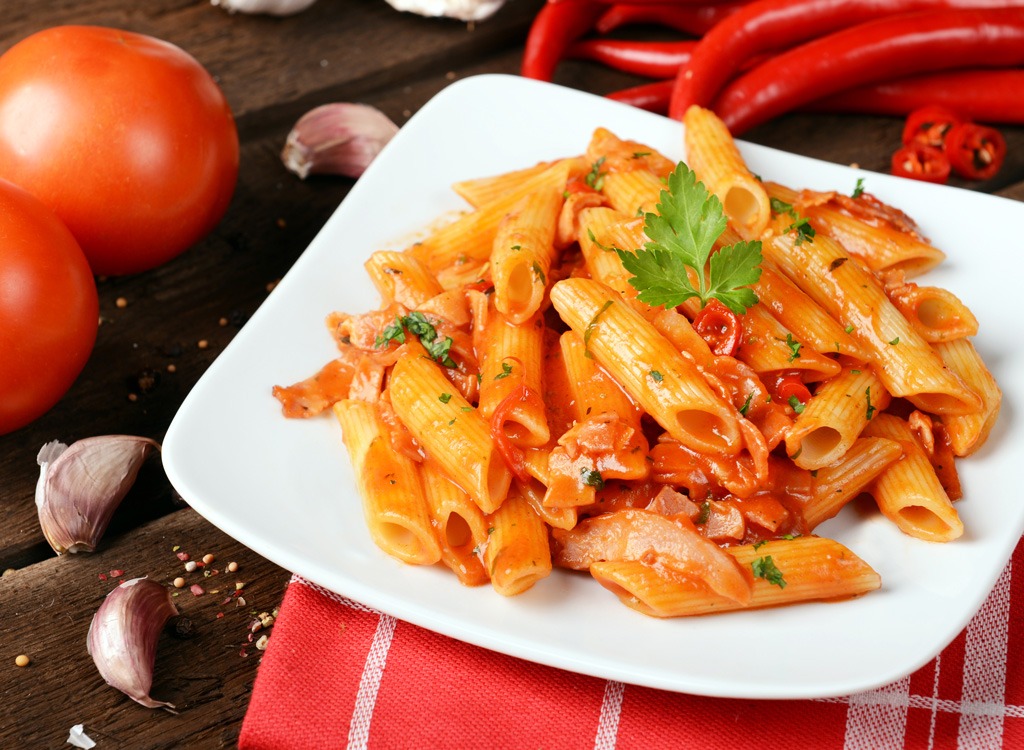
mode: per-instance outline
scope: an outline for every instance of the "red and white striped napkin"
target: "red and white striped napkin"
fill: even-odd
[[[241,750],[292,750],[334,748],[533,748],[613,750],[772,748],[808,747],[840,750],[1024,748],[1024,544],[1022,540],[986,602],[965,630],[935,659],[915,673],[883,688],[835,699],[771,701],[708,698],[660,691],[576,674],[515,659],[435,634],[326,592],[296,577],[289,586],[258,674],[239,740]]]

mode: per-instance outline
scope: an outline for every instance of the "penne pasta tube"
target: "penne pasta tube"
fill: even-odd
[[[927,341],[933,343],[974,336],[978,330],[978,322],[974,315],[957,297],[947,290],[932,286],[920,286],[912,282],[908,282],[895,286],[886,286],[886,292],[889,298],[922,337]]]
[[[464,180],[452,184],[453,191],[473,206],[477,208],[494,201],[512,192],[519,192],[523,184],[551,167],[554,162],[541,162],[533,166],[487,177]]]
[[[768,224],[770,216],[769,198],[763,186],[748,169],[727,128],[713,111],[693,105],[686,111],[683,121],[687,163],[709,190],[720,199],[726,215],[735,230],[744,240],[758,239]]]
[[[762,249],[772,262],[843,325],[850,326],[852,335],[872,352],[871,361],[878,376],[892,396],[905,397],[923,411],[938,414],[965,414],[980,411],[981,399],[959,377],[945,366],[941,359],[892,304],[875,278],[833,240],[823,236],[797,244],[790,235],[774,237],[763,243]]]
[[[605,587],[617,595],[625,605],[656,618],[699,615],[742,609],[751,609],[811,601],[850,598],[880,588],[881,578],[870,566],[846,547],[830,539],[810,536],[725,548],[745,568],[754,572],[751,601],[741,604],[710,592],[707,587],[686,574],[664,566],[657,567],[636,561],[615,561],[594,563],[590,569],[592,576]]]
[[[529,502],[523,496],[517,486],[497,510],[487,517],[489,537],[485,548],[484,559],[494,590],[505,596],[513,596],[528,590],[539,580],[550,575],[552,567],[547,528]]]
[[[796,418],[785,439],[787,454],[797,466],[810,470],[820,469],[840,459],[852,445],[870,419],[887,408],[891,399],[883,384],[869,365],[845,369],[837,376],[821,384]]]
[[[374,285],[380,294],[384,305],[396,302],[410,309],[415,309],[444,290],[436,278],[426,265],[409,253],[393,251],[377,251],[371,255],[364,265]]]
[[[517,188],[440,228],[425,239],[414,248],[415,255],[425,261],[430,269],[435,271],[455,265],[488,260],[492,252],[498,226],[524,197],[547,188],[553,188],[561,192],[564,188],[570,172],[571,163],[564,159],[525,181]]]
[[[584,279],[565,279],[551,289],[552,303],[563,319],[583,340],[586,347],[596,359],[636,402],[676,439],[695,450],[718,454],[734,455],[743,448],[739,425],[739,415],[733,407],[710,388],[694,363],[683,355],[620,296],[597,282]]]
[[[465,490],[485,513],[493,512],[501,505],[508,491],[512,476],[494,444],[487,424],[477,411],[455,388],[433,361],[425,357],[421,346],[411,346],[395,363],[389,382],[390,399],[395,412],[430,457],[437,461],[449,478]]]
[[[479,414],[492,430],[499,429],[512,444],[523,447],[538,447],[546,445],[551,438],[542,397],[542,378],[544,326],[540,315],[523,325],[516,325],[497,309],[492,296],[471,292],[470,297],[474,312],[474,344],[479,356]]]
[[[576,419],[580,421],[590,416],[610,412],[615,413],[624,420],[639,426],[641,413],[638,407],[614,380],[597,363],[594,359],[586,355],[586,346],[580,336],[574,331],[569,330],[561,335],[560,344],[570,389],[571,402],[576,414]]]
[[[417,465],[410,458],[392,450],[385,423],[381,420],[376,405],[364,401],[345,399],[334,404],[333,410],[342,430],[343,441],[348,451],[356,477],[368,529],[375,544],[388,554],[409,564],[434,564],[441,558],[441,551],[431,525]]]
[[[1001,405],[1001,390],[971,341],[967,339],[958,339],[952,341],[937,343],[932,346],[948,367],[959,376],[974,391],[980,395],[982,402],[981,410],[973,414],[943,416],[942,421],[948,434],[953,452],[958,456],[968,456],[983,446],[998,417]]]
[[[421,474],[428,511],[440,543],[440,560],[455,573],[462,584],[472,586],[486,584],[489,579],[480,554],[488,538],[488,524],[484,515],[466,492],[449,480],[446,474],[435,461],[428,459],[421,464]]]
[[[889,439],[877,437],[859,437],[838,461],[815,471],[807,498],[802,504],[801,512],[807,530],[812,530],[825,521],[835,516],[842,508],[865,490],[871,482],[891,464],[899,460],[903,453],[902,444]]]
[[[887,467],[868,489],[883,515],[907,535],[928,541],[947,542],[959,538],[963,532],[963,525],[927,456],[907,423],[898,417],[883,413],[872,419],[865,429],[864,435],[886,438],[900,443],[903,449],[903,457]]]
[[[842,245],[868,268],[876,272],[901,272],[908,278],[920,275],[940,264],[946,256],[920,235],[905,216],[871,198],[854,199],[832,193],[798,192],[769,181],[765,186],[770,196],[792,206],[799,215],[807,218],[818,234],[829,236]],[[850,209],[859,210],[860,214],[851,213]],[[887,215],[898,221],[887,221]]]
[[[554,242],[557,221],[563,201],[563,187],[546,183],[523,198],[499,224],[490,259],[495,305],[514,324],[522,323],[540,310],[556,254]]]

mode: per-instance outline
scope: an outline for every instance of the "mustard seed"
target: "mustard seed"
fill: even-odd
[[[21,654],[16,657],[15,661],[15,665],[19,667],[25,667],[29,665],[31,661],[29,655]]]

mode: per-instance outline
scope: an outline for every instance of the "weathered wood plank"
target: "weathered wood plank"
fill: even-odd
[[[141,748],[229,747],[235,744],[261,654],[248,638],[254,614],[277,608],[290,575],[218,531],[188,508],[137,529],[117,544],[95,553],[55,557],[0,578],[4,623],[0,637],[0,706],[0,736],[5,747],[63,748],[71,726],[81,723],[102,748],[133,750]],[[187,641],[162,635],[158,651],[152,696],[175,703],[180,715],[144,708],[104,683],[86,649],[86,637],[93,614],[119,580],[145,576],[170,586],[177,575],[202,585],[207,593],[195,597],[188,588],[176,589],[175,604],[193,623],[195,636]],[[176,545],[198,559],[208,552],[215,555],[216,576],[204,577],[201,572],[185,573],[173,549]],[[236,581],[244,583],[244,606],[224,601],[234,593]],[[15,656],[25,653],[33,660],[26,668],[14,667]],[[230,560],[239,564],[237,573],[228,573],[224,568]]]

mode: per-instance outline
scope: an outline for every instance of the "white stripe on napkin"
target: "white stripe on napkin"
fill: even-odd
[[[594,750],[614,750],[616,746],[618,727],[625,687],[623,683],[609,679],[605,685],[598,727],[594,744]]]
[[[371,723],[377,696],[396,624],[396,618],[381,613],[371,646],[367,654],[350,723],[347,748],[351,750],[366,750]]]

